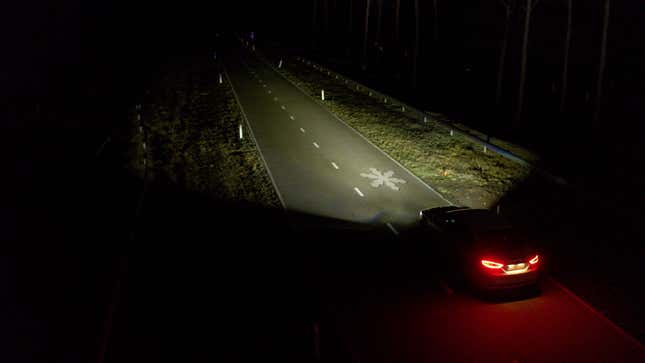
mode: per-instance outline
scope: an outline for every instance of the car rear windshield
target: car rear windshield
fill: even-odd
[[[489,244],[504,246],[508,246],[512,245],[515,246],[526,245],[528,241],[526,237],[510,229],[501,229],[499,230],[492,230],[480,231],[476,233],[477,239],[482,242]]]

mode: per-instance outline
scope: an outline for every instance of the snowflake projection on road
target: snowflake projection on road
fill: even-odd
[[[398,191],[399,187],[395,184],[404,184],[407,182],[402,179],[392,177],[394,173],[392,170],[382,173],[376,168],[370,168],[370,173],[360,173],[361,176],[372,180],[370,184],[372,187],[377,188],[384,184],[393,190]]]

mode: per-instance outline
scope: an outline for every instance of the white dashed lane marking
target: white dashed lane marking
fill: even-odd
[[[292,115],[290,115],[290,119],[293,120],[295,120],[295,117]]]
[[[320,148],[320,146],[315,142],[313,142],[313,144],[316,148]]]
[[[355,192],[356,191],[359,196],[364,197],[363,193],[356,187],[354,187]]]
[[[303,133],[305,133],[305,129],[304,128],[300,128],[300,131]]]
[[[331,162],[332,166],[336,169],[339,169],[338,165],[334,162]]]

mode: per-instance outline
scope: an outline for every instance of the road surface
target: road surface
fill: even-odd
[[[407,276],[399,270],[406,268],[406,261],[389,262],[386,256],[371,273],[358,265],[345,274],[336,270],[336,278],[322,271],[316,283],[320,285],[320,303],[324,310],[321,334],[339,337],[354,362],[644,362],[645,354],[641,345],[553,280],[546,279],[541,295],[495,301],[487,301],[451,287],[443,281],[440,273],[423,274],[423,266],[412,268]],[[297,216],[311,216],[331,225],[345,222],[367,227],[370,231],[395,236],[416,223],[419,209],[449,205],[449,202],[273,70],[245,49],[229,54],[225,60],[228,77],[287,213],[295,224],[302,222]],[[395,281],[393,289],[390,278],[394,275],[400,276]],[[326,354],[324,343],[320,354]]]

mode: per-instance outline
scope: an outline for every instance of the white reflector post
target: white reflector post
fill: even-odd
[[[325,98],[325,91],[323,90],[321,90],[321,98],[324,102]]]
[[[243,129],[241,123],[239,126],[239,137],[241,141],[243,138]]]
[[[281,68],[283,62],[282,59],[279,61],[278,68]]]
[[[222,75],[220,72],[219,77],[219,83],[222,84],[223,80],[222,79]]]

